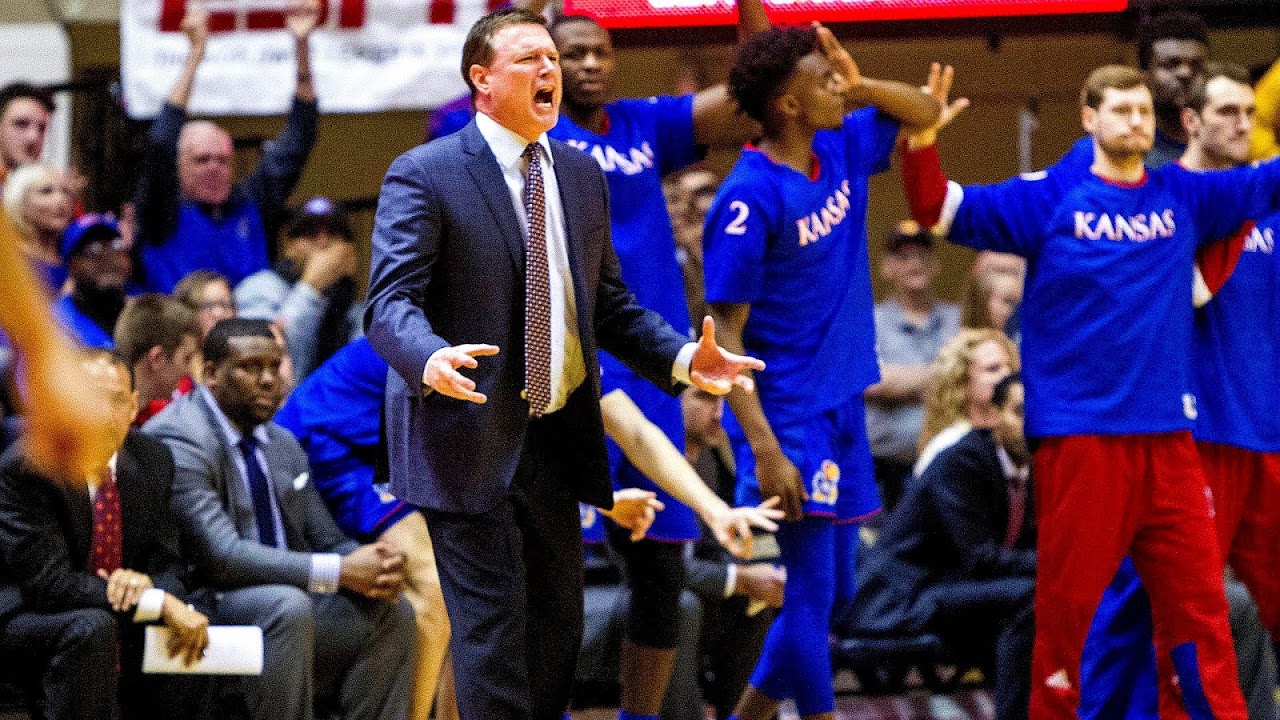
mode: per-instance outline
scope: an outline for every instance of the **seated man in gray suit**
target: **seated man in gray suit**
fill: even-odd
[[[209,613],[214,624],[257,624],[264,632],[264,671],[260,677],[245,679],[245,699],[252,717],[275,720],[312,720],[314,695],[335,700],[343,718],[398,720],[404,717],[413,668],[415,628],[412,611],[400,597],[403,557],[385,542],[359,546],[341,533],[309,480],[307,458],[292,435],[270,420],[282,400],[281,351],[266,321],[231,318],[217,323],[204,341],[204,384],[151,419],[143,431],[162,439],[173,452],[176,468],[172,505],[204,586],[216,589]]]

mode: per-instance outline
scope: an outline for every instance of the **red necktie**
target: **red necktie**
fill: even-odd
[[[111,573],[122,567],[122,523],[120,498],[117,484],[110,468],[104,468],[101,472],[93,503],[93,529],[91,549],[88,558],[88,569],[92,574],[101,569]]]
[[[525,366],[525,384],[531,415],[536,418],[541,417],[551,402],[551,303],[545,225],[545,198],[538,143],[532,143],[527,146],[523,154],[528,163],[528,173],[523,195],[525,209],[528,217],[528,234],[526,246]]]
[[[1004,548],[1012,548],[1020,535],[1025,514],[1027,489],[1027,483],[1022,471],[1016,469],[1008,478],[1009,516],[1008,525],[1004,544]]]

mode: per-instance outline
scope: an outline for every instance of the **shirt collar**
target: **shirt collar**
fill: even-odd
[[[1006,480],[1016,478],[1025,483],[1029,475],[1029,468],[1025,467],[1020,467],[1016,465],[1003,446],[997,443],[997,455],[1001,466],[1002,472]]]
[[[929,312],[927,320],[924,326],[919,326],[913,323],[907,316],[905,310],[897,300],[891,298],[886,301],[886,305],[891,311],[895,323],[905,331],[932,331],[937,329],[942,322],[939,302],[934,302]]]
[[[205,401],[211,409],[228,443],[234,447],[238,447],[242,438],[242,434],[230,421],[221,410],[216,400],[206,386],[199,384],[198,389]],[[264,423],[254,428],[253,435],[260,445],[264,446],[269,444],[269,437]]]
[[[117,467],[118,451],[112,455],[107,464],[107,467],[110,471],[112,478],[118,478],[117,473]],[[96,476],[92,475],[86,478],[87,484],[91,491],[90,493],[91,497],[99,484],[100,478]]]
[[[525,149],[529,143],[521,136],[500,124],[496,120],[479,111],[476,115],[477,127],[494,154],[498,162],[503,168],[518,167]],[[543,161],[553,165],[553,158],[547,133],[542,133],[536,141],[543,147]]]

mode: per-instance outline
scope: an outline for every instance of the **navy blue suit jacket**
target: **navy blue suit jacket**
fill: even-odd
[[[520,397],[524,382],[524,237],[499,164],[473,121],[459,132],[408,151],[393,162],[382,185],[372,241],[371,275],[365,319],[370,343],[389,363],[386,414],[391,492],[414,505],[446,512],[484,513],[502,500],[519,461],[528,423],[528,403]],[[544,419],[557,429],[548,461],[582,501],[608,507],[612,497],[599,403],[600,381],[596,350],[605,349],[658,386],[676,392],[670,370],[687,337],[672,329],[658,314],[641,308],[624,285],[610,235],[608,189],[602,173],[593,159],[566,144],[551,140],[553,162],[566,219],[568,248],[587,378],[562,409]],[[498,356],[478,358],[479,368],[464,371],[488,397],[487,404],[475,404],[423,390],[422,373],[430,355],[441,348],[465,343],[487,343],[500,347]]]

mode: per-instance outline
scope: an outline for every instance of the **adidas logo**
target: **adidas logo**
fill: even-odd
[[[1072,686],[1066,669],[1060,669],[1047,678],[1045,682],[1046,687],[1067,691],[1071,690]]]

